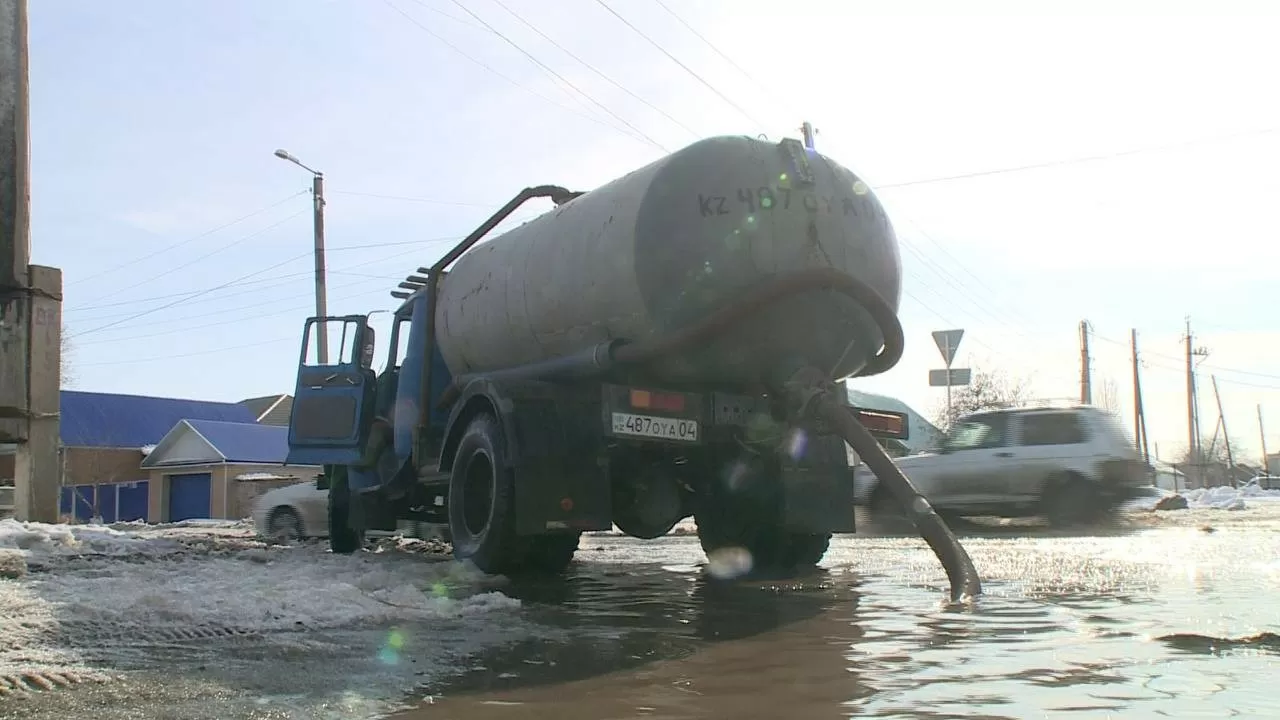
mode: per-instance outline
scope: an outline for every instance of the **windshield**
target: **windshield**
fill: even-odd
[[[1001,416],[982,416],[962,419],[955,424],[941,440],[940,448],[947,452],[1000,446],[1003,442],[1003,428],[1005,424]]]

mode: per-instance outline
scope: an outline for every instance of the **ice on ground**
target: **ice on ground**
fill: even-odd
[[[51,525],[0,520],[0,549],[18,553],[27,563],[47,568],[47,572],[32,574],[26,588],[65,617],[108,623],[144,615],[152,621],[227,626],[256,631],[314,627],[340,627],[402,619],[406,616],[452,617],[517,607],[519,602],[496,593],[479,592],[496,581],[470,566],[449,560],[402,554],[333,555],[319,546],[273,548],[254,543],[247,547],[218,547],[214,539],[166,534],[163,528],[146,532],[127,532],[99,526]],[[74,572],[58,572],[62,566]]]
[[[332,555],[321,545],[276,548],[248,538],[178,528],[125,531],[101,526],[53,525],[0,520],[0,555],[29,567],[0,579],[0,678],[22,672],[88,668],[79,659],[85,652],[99,656],[106,648],[151,646],[235,636],[275,637],[276,633],[390,626],[405,623],[454,628],[492,625],[496,618],[519,610],[520,602],[494,589],[503,581],[451,559],[398,552],[367,552],[350,555]]]

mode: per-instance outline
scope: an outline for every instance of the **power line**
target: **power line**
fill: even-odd
[[[77,363],[77,367],[111,366],[116,365],[134,365],[146,363],[188,358],[258,347],[286,342],[299,342],[301,337],[291,336],[233,346],[223,346],[209,350],[161,356],[150,355],[143,357],[138,357],[122,360],[93,362],[87,363]]]
[[[67,284],[73,285],[85,282],[124,268],[132,266],[159,255],[186,245],[274,209],[301,195],[308,193],[308,190],[302,190],[267,206],[205,231],[193,237],[169,245],[155,251],[93,274],[78,278]]]
[[[458,0],[452,0],[453,3],[531,61],[591,102],[612,117],[616,119],[644,139],[658,148],[669,154],[670,150],[587,93],[571,81],[542,61],[504,34],[495,28],[473,11],[465,6]]]
[[[180,304],[190,299],[211,293],[217,290],[222,289],[242,280],[259,275],[297,260],[311,255],[312,251],[307,251],[281,262],[239,277],[227,282],[187,297],[181,298],[154,308],[139,312],[95,328],[68,336],[69,340],[113,327]]]
[[[484,207],[488,208],[497,207],[502,203],[483,203],[442,200],[433,198],[415,197],[368,192],[336,190],[327,190],[328,194],[335,194],[392,200],[451,206],[474,207]]]
[[[466,20],[445,12],[421,0],[413,0],[411,1],[428,11],[460,24],[478,30],[485,31],[487,29]]]
[[[653,0],[657,4],[712,50],[765,93],[772,95],[777,99],[777,94],[773,92],[745,69],[703,35],[661,0]]]
[[[239,313],[251,308],[262,308],[260,303],[250,306],[243,306],[215,311],[207,314],[178,319],[185,326],[180,328],[111,338],[82,343],[78,347],[86,347],[174,335],[180,333],[234,324],[243,324],[246,318],[240,317],[196,325],[185,324],[192,318],[209,317],[235,312]],[[254,313],[253,320],[305,312],[313,308],[314,304],[304,304],[271,311]],[[345,301],[385,291],[385,286],[336,298],[335,301]],[[338,290],[360,286],[369,284],[367,279],[338,285],[331,289]],[[280,300],[300,299],[307,296],[306,292]],[[394,278],[388,277],[376,277],[385,282]],[[371,279],[377,276],[363,276]]]
[[[982,177],[1039,169],[1085,163],[1181,148],[1200,144],[1280,132],[1280,128],[1269,128],[1223,135],[1203,137],[1166,145],[1152,146],[1102,154],[1041,162],[1003,168],[935,177],[911,181],[875,185],[875,190],[893,189]]]
[[[543,32],[515,11],[499,0],[492,1],[510,14],[538,35],[579,63],[619,89],[656,112],[662,115],[673,123],[696,137],[701,137],[701,135],[668,113],[621,84],[572,52]]]
[[[602,0],[595,0],[599,5],[682,68],[746,118],[761,128],[767,128],[767,126],[756,118],[683,62],[677,58],[663,46],[654,40],[625,18],[614,10]]]
[[[169,268],[157,274],[128,286],[112,289],[112,294],[128,291],[148,284],[158,279],[165,277],[178,270],[183,269],[233,247],[263,234],[282,225],[287,222],[309,212],[309,208],[293,214],[266,227],[253,232],[183,264]]]
[[[422,31],[427,33],[453,51],[485,70],[514,86],[540,99],[565,111],[592,122],[619,132],[625,136],[637,141],[641,140],[604,121],[559,103],[527,87],[523,84],[498,71],[486,63],[474,57],[423,24],[411,15],[388,0],[383,0],[383,3],[404,17],[412,24]]]

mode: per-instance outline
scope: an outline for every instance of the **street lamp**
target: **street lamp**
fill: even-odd
[[[284,149],[278,149],[273,153],[277,157],[292,163],[311,173],[313,177],[312,189],[314,206],[313,219],[314,241],[315,309],[317,317],[322,318],[327,315],[326,284],[326,267],[324,251],[324,214],[323,173],[306,165]],[[321,365],[328,365],[328,343],[326,322],[317,322],[318,360]]]

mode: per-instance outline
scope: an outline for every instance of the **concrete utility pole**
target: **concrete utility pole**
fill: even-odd
[[[58,462],[61,322],[61,270],[30,265],[30,209],[27,0],[0,0],[0,444],[15,445],[15,515],[20,521],[57,522],[59,481]]]
[[[312,189],[314,206],[313,216],[315,299],[315,313],[319,318],[327,315],[326,265],[325,256],[324,225],[324,186],[322,173],[309,167],[285,150],[277,149],[273,155],[299,166],[313,175],[313,185]],[[318,360],[321,365],[328,365],[328,347],[327,324],[319,321],[316,325],[318,348]]]
[[[1082,320],[1079,325],[1081,357],[1081,390],[1080,403],[1085,404],[1092,404],[1091,383],[1091,373],[1088,340],[1088,320]]]

